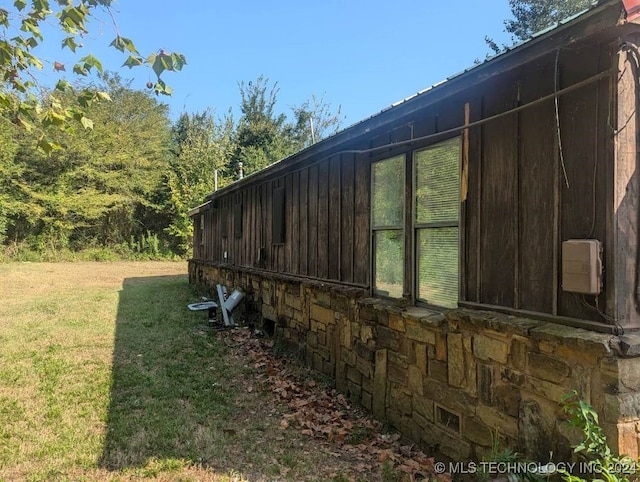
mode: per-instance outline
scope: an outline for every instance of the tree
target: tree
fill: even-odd
[[[312,97],[312,99],[293,109],[294,121],[289,121],[285,113],[276,113],[277,97],[279,90],[275,82],[272,86],[267,78],[261,76],[254,82],[239,82],[241,98],[241,117],[235,131],[235,149],[229,166],[230,170],[229,175],[234,176],[241,161],[246,173],[252,173],[288,156],[337,131],[340,125],[340,108],[334,114],[332,107],[324,102],[323,98]]]
[[[178,241],[176,248],[182,255],[191,248],[192,224],[187,214],[188,210],[200,204],[207,195],[214,191],[215,172],[218,171],[218,186],[223,187],[233,180],[224,174],[234,148],[232,139],[233,121],[231,117],[227,117],[216,123],[210,111],[195,114],[182,114],[172,129],[174,156],[171,160],[166,181],[171,208],[171,221],[166,231]]]
[[[63,34],[62,48],[78,54],[77,61],[71,68],[75,75],[82,77],[95,72],[102,73],[102,65],[99,59],[90,53],[81,57],[82,37],[88,33],[90,21],[101,14],[113,21],[115,36],[110,45],[127,56],[124,65],[128,67],[149,66],[157,76],[155,84],[150,85],[156,94],[170,94],[171,90],[161,77],[164,72],[181,70],[186,62],[183,55],[160,50],[145,57],[141,56],[131,39],[120,35],[111,8],[113,0],[57,0],[52,7],[50,0],[14,0],[13,5],[0,8],[0,81],[4,86],[0,93],[0,105],[5,115],[17,125],[28,130],[36,130],[40,133],[38,146],[47,151],[59,146],[45,135],[45,128],[52,126],[67,128],[72,120],[78,121],[86,128],[92,127],[92,120],[84,114],[92,102],[109,99],[105,92],[90,89],[76,90],[65,80],[59,80],[54,89],[42,97],[35,72],[44,68],[46,62],[35,54],[36,48],[45,41],[41,25],[48,24]],[[71,106],[61,103],[62,94],[76,93],[76,102]],[[49,67],[56,71],[64,71],[68,67],[52,59]]]
[[[49,126],[46,133],[55,142],[65,148],[48,153],[35,149],[38,140],[36,135],[21,130],[18,150],[13,161],[13,174],[8,182],[4,174],[0,172],[0,183],[10,184],[9,195],[15,206],[9,214],[7,233],[15,241],[27,240],[35,249],[65,247],[80,248],[93,244],[112,246],[129,242],[132,236],[137,237],[153,229],[154,219],[164,209],[153,201],[162,185],[162,175],[168,168],[170,123],[165,105],[159,103],[149,93],[133,90],[117,76],[106,75],[100,84],[87,87],[107,92],[112,102],[88,105],[87,114],[93,118],[94,128],[81,136]],[[72,107],[76,97],[75,93],[69,93],[59,101],[66,108]]]
[[[508,0],[513,18],[505,20],[505,31],[511,35],[514,42],[527,40],[535,33],[544,29],[589,7],[592,0]],[[506,48],[506,45],[501,48],[489,37],[485,37],[485,40],[491,49],[497,53]]]
[[[261,76],[254,82],[240,82],[239,86],[241,98],[241,117],[235,131],[235,151],[229,167],[232,169],[231,176],[237,171],[240,161],[247,173],[255,172],[286,156],[289,150],[283,131],[286,120],[286,114],[275,114],[275,107],[278,91],[277,82],[270,87],[268,79]]]
[[[6,235],[10,222],[10,218],[14,213],[16,209],[16,201],[11,197],[12,185],[12,180],[19,176],[19,169],[14,162],[14,157],[18,147],[16,140],[16,128],[4,118],[0,114],[0,245],[5,242]]]
[[[312,95],[311,99],[306,101],[299,106],[293,108],[295,120],[292,126],[290,134],[297,146],[297,150],[303,149],[324,138],[334,134],[339,130],[341,123],[341,109],[339,105],[335,113],[331,106],[325,102],[324,97],[319,97]]]

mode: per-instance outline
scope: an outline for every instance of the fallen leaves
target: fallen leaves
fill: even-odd
[[[355,474],[379,473],[383,466],[390,466],[401,476],[401,480],[411,481],[428,479],[440,482],[451,482],[450,474],[436,474],[434,470],[434,458],[426,455],[412,444],[405,442],[398,433],[383,433],[382,425],[370,417],[361,409],[353,406],[343,395],[334,389],[327,388],[312,378],[312,372],[308,371],[306,377],[300,375],[302,368],[290,359],[275,356],[271,349],[272,343],[253,337],[249,330],[241,329],[222,332],[220,336],[235,355],[243,359],[256,372],[253,377],[243,381],[247,392],[251,393],[258,384],[273,395],[285,409],[278,426],[281,431],[293,429],[304,435],[335,447],[330,454],[337,459],[349,458]]]

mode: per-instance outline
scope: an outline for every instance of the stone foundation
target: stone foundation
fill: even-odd
[[[597,410],[611,447],[636,459],[639,455],[640,405],[640,357],[640,336],[628,335],[618,337],[541,321],[476,310],[459,309],[438,313],[415,307],[403,309],[390,302],[366,297],[366,290],[283,276],[257,270],[208,265],[191,261],[189,265],[190,282],[211,293],[218,282],[244,290],[262,316],[275,327],[275,337],[300,350],[309,366],[333,378],[339,390],[372,412],[376,418],[387,421],[427,450],[436,450],[456,460],[480,458],[489,451],[496,436],[501,446],[510,446],[533,460],[548,461],[550,452],[557,461],[571,461],[571,446],[581,437],[564,422],[558,403],[563,395],[574,389]]]

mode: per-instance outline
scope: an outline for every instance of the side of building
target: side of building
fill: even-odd
[[[260,172],[211,195],[203,205],[191,211],[194,221],[194,258],[189,262],[190,282],[206,288],[221,282],[245,289],[279,337],[304,351],[308,364],[334,378],[339,388],[414,439],[456,458],[479,457],[490,448],[493,435],[532,456],[546,457],[551,446],[556,454],[567,454],[571,441],[557,406],[561,395],[574,388],[603,414],[604,426],[621,451],[638,456],[637,411],[640,382],[634,374],[640,366],[635,328],[639,328],[637,227],[639,219],[637,165],[638,29],[622,2],[609,0],[505,53],[398,104]],[[563,241],[597,239],[604,271],[596,288],[578,293],[563,288]]]

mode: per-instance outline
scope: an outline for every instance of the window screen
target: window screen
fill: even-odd
[[[404,170],[405,156],[398,156],[393,158],[374,163],[372,168],[373,196],[372,224],[374,228],[394,226],[402,226],[403,222],[404,190]]]
[[[459,209],[460,205],[459,190],[460,179],[459,174],[460,144],[459,138],[453,138],[414,153],[415,179],[415,215],[416,241],[416,298],[433,305],[445,307],[456,307],[458,299],[459,243]]]
[[[403,296],[404,276],[404,208],[405,178],[405,156],[403,155],[372,163],[372,224],[374,259],[374,292],[380,295],[392,297],[399,297]]]
[[[404,270],[404,237],[402,231],[396,230],[382,230],[374,232],[375,267],[375,274],[374,287],[377,294],[397,298],[402,297],[403,292]]]

